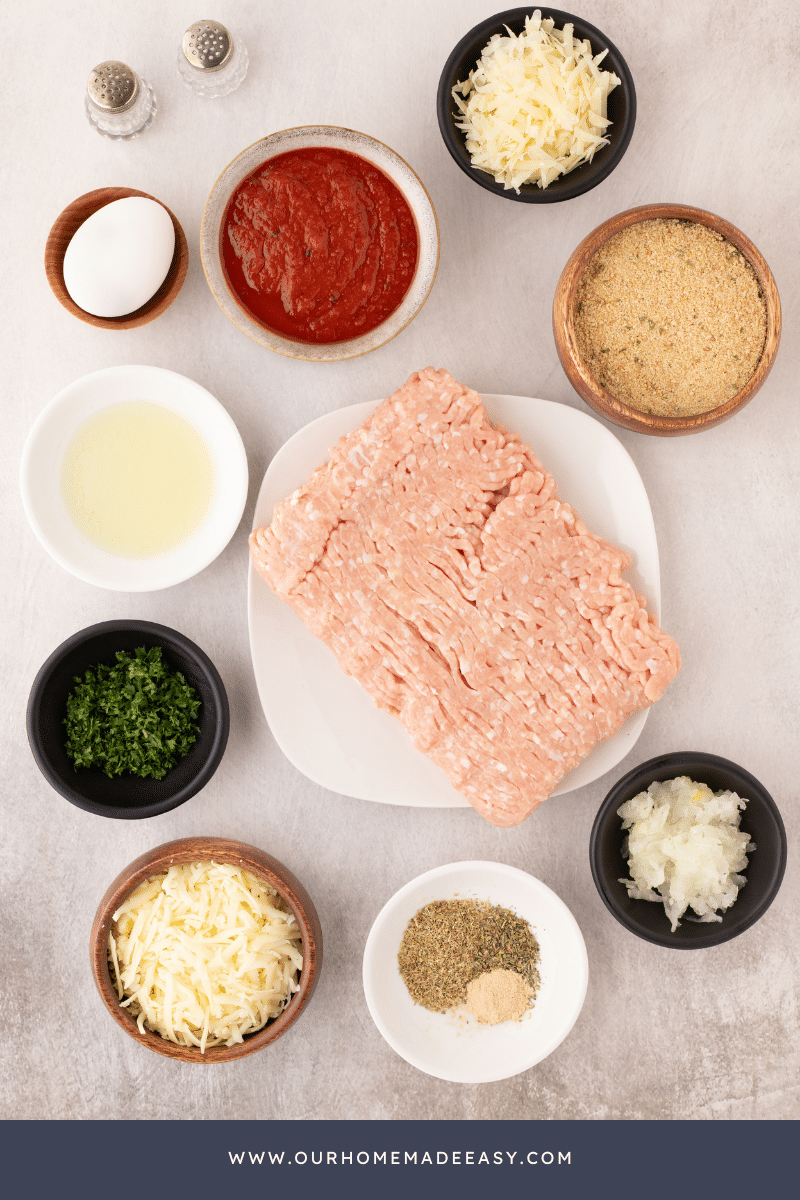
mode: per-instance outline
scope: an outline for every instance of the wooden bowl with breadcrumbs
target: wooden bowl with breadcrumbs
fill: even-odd
[[[763,256],[738,228],[708,211],[677,204],[651,204],[628,210],[601,224],[580,243],[567,263],[558,282],[553,303],[553,331],[559,359],[573,387],[595,412],[623,428],[664,437],[701,431],[728,419],[750,401],[767,378],[779,346],[781,327],[780,302],[774,278]]]

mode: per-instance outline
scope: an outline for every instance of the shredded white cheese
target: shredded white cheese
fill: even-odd
[[[544,189],[558,177],[591,160],[598,148],[608,144],[607,96],[621,82],[615,74],[597,69],[608,51],[593,56],[589,40],[575,39],[569,22],[561,31],[537,9],[526,19],[524,31],[517,37],[506,26],[507,36],[495,34],[487,44],[478,63],[466,81],[457,83],[452,93],[462,117],[455,124],[466,134],[466,144],[473,166],[494,176],[496,181],[519,192],[521,184],[535,183]]]
[[[123,1007],[130,1006],[142,1034],[148,1029],[177,1044],[196,1047],[231,1046],[279,1015],[298,986],[298,975],[303,965],[300,933],[295,918],[276,891],[248,872],[229,864],[199,862],[177,866],[140,884],[114,913],[108,948],[112,974]]]
[[[622,880],[631,898],[663,902],[673,933],[690,906],[701,922],[719,922],[723,918],[718,914],[733,904],[746,880],[740,872],[747,867],[747,854],[755,848],[748,835],[739,828],[741,811],[747,803],[732,791],[714,793],[706,784],[694,782],[686,776],[651,785],[617,810],[628,833],[627,854],[631,878]]]

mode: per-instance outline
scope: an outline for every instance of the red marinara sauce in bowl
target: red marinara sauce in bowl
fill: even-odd
[[[378,347],[399,333],[421,308],[435,279],[439,253],[438,224],[425,187],[408,165],[391,150],[367,135],[336,127],[313,126],[273,133],[242,152],[222,173],[208,198],[201,228],[201,252],[206,278],[218,304],[237,327],[261,344],[290,357],[318,361],[348,359]]]
[[[410,287],[417,264],[418,242],[416,223],[410,207],[399,188],[378,168],[354,152],[320,145],[288,151],[262,163],[235,190],[220,228],[220,250],[229,288],[254,318],[271,330],[295,340],[318,343],[349,341],[381,325],[397,308]]]

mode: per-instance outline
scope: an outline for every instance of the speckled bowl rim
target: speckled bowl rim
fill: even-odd
[[[439,261],[439,231],[437,217],[428,192],[412,168],[390,148],[368,135],[342,127],[311,125],[275,132],[253,143],[233,159],[218,177],[210,193],[203,212],[200,234],[201,259],[207,283],[218,305],[233,324],[259,344],[287,357],[308,361],[339,361],[360,356],[380,347],[400,333],[420,311],[434,283]],[[226,283],[219,251],[220,226],[232,192],[260,163],[287,152],[321,145],[355,153],[379,168],[397,185],[410,205],[416,221],[419,239],[418,263],[410,288],[400,305],[383,323],[360,337],[335,343],[315,344],[294,341],[268,329],[252,318],[234,298]]]
[[[606,908],[621,926],[644,941],[664,948],[682,950],[707,949],[721,945],[747,931],[763,917],[780,891],[787,863],[787,835],[779,808],[765,786],[745,768],[729,759],[701,751],[679,751],[658,755],[637,765],[616,782],[606,795],[595,817],[590,835],[589,850],[590,868],[597,891]],[[734,790],[754,804],[763,832],[753,831],[756,854],[767,827],[778,848],[765,867],[766,877],[757,889],[745,915],[734,904],[723,915],[721,922],[702,924],[693,921],[690,912],[673,933],[666,915],[662,924],[652,929],[649,923],[653,913],[664,911],[656,902],[629,899],[622,878],[627,874],[621,853],[619,873],[607,871],[603,855],[605,837],[612,835],[622,841],[622,826],[617,811],[620,805],[646,789],[653,782],[685,775],[714,787],[713,777],[720,772],[732,780]],[[744,871],[752,890],[751,864]]]

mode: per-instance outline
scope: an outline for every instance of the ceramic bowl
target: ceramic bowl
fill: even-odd
[[[633,769],[611,789],[597,813],[590,838],[590,861],[593,878],[604,904],[620,924],[639,937],[660,946],[678,949],[700,949],[718,945],[743,933],[762,917],[778,893],[785,869],[787,853],[786,833],[777,805],[762,784],[745,769],[724,758],[699,752],[683,751],[652,758]],[[673,934],[662,903],[630,898],[621,879],[629,874],[623,848],[625,835],[617,812],[620,806],[656,781],[660,782],[684,775],[717,791],[732,790],[748,802],[741,816],[740,828],[749,834],[756,847],[747,857],[746,880],[734,904],[722,914],[721,922],[703,923],[693,920],[689,909]]]
[[[171,218],[175,232],[175,249],[169,270],[159,289],[147,302],[134,312],[115,318],[98,317],[85,311],[77,305],[68,292],[64,281],[63,264],[67,247],[79,227],[98,210],[115,201],[131,197],[141,197],[163,203],[145,192],[125,187],[105,187],[82,195],[64,209],[53,224],[45,246],[45,271],[52,291],[63,307],[84,322],[99,328],[118,330],[135,328],[151,322],[169,308],[180,292],[187,274],[189,258],[186,237],[178,220],[168,207],[162,204]]]
[[[581,931],[567,906],[550,888],[524,871],[499,863],[477,861],[453,863],[431,870],[408,883],[388,901],[375,920],[366,943],[363,961],[363,982],[368,1008],[379,1031],[395,1052],[418,1069],[439,1078],[459,1083],[479,1083],[504,1079],[525,1071],[552,1053],[572,1029],[580,1013],[588,985],[588,959]],[[541,985],[534,1005],[520,1020],[490,1026],[478,1023],[472,1016],[456,1013],[434,1013],[414,1003],[398,970],[398,953],[407,924],[420,908],[433,901],[471,898],[504,907],[528,921],[539,944]]]
[[[20,479],[23,504],[30,523],[40,542],[60,566],[87,583],[113,590],[129,592],[154,591],[187,580],[211,563],[225,548],[239,525],[247,495],[248,473],[246,453],[236,426],[224,407],[203,387],[182,375],[154,366],[120,366],[106,368],[81,378],[62,390],[43,410],[32,427],[23,451]],[[198,432],[212,458],[213,489],[210,507],[195,530],[180,543],[163,553],[147,557],[125,557],[111,553],[87,539],[68,514],[62,491],[61,476],[64,454],[73,436],[90,417],[113,404],[142,399],[163,407],[185,419]]]
[[[281,131],[261,139],[239,154],[225,169],[214,184],[203,213],[200,242],[202,262],[207,282],[218,305],[233,324],[259,344],[287,357],[309,361],[335,361],[357,357],[377,348],[395,337],[420,311],[433,285],[439,260],[439,234],[436,214],[426,189],[414,171],[394,151],[367,135],[343,128],[330,126],[305,126]],[[410,288],[400,304],[383,323],[360,337],[334,343],[314,344],[291,340],[259,323],[242,304],[228,284],[221,254],[224,217],[232,194],[242,181],[261,164],[276,156],[295,150],[321,146],[348,151],[360,156],[381,170],[400,190],[409,204],[416,222],[419,242],[418,262]]]
[[[122,871],[108,888],[96,912],[90,936],[91,969],[103,1004],[122,1030],[147,1049],[170,1059],[201,1064],[223,1063],[250,1055],[272,1043],[289,1030],[307,1007],[318,981],[323,955],[322,929],[314,904],[304,887],[289,869],[272,856],[253,846],[231,839],[212,837],[190,837],[161,845],[138,858]],[[245,1036],[242,1042],[229,1047],[212,1047],[201,1053],[198,1048],[177,1045],[148,1030],[142,1035],[128,1009],[121,1006],[109,971],[108,940],[114,913],[125,898],[144,880],[167,871],[170,865],[209,861],[242,867],[276,890],[294,915],[301,933],[303,961],[298,988],[282,1013],[259,1030]]]
[[[75,806],[100,816],[125,819],[139,819],[159,815],[183,804],[203,788],[216,771],[225,750],[229,729],[229,708],[225,687],[213,663],[196,644],[178,631],[146,621],[121,620],[100,623],[79,631],[56,648],[39,670],[31,688],[27,711],[27,733],[36,763],[52,787]],[[203,700],[199,715],[200,735],[188,754],[161,780],[125,775],[110,778],[98,768],[76,770],[64,750],[64,726],[67,699],[74,686],[75,677],[101,662],[114,665],[116,651],[133,651],[139,647],[162,647],[164,661],[174,670],[179,670]]]
[[[556,350],[569,381],[585,402],[599,415],[619,426],[638,432],[662,436],[674,436],[697,432],[717,425],[741,410],[761,388],[771,369],[779,346],[781,329],[781,306],[775,281],[768,265],[751,241],[737,228],[722,218],[704,210],[678,204],[661,203],[642,206],[620,213],[601,224],[579,244],[564,267],[555,291],[552,319]],[[628,406],[603,388],[588,370],[579,351],[575,331],[575,306],[578,287],[591,258],[611,238],[622,230],[640,222],[658,219],[672,219],[697,222],[716,231],[737,247],[753,269],[766,305],[767,330],[764,348],[755,372],[745,386],[728,401],[704,413],[682,417],[669,417],[641,412]]]
[[[591,161],[558,178],[543,189],[536,184],[523,184],[518,192],[495,181],[493,176],[472,166],[464,135],[456,124],[459,114],[451,93],[456,84],[465,80],[480,58],[484,48],[494,34],[505,34],[506,26],[517,36],[524,30],[525,18],[531,15],[532,7],[507,10],[486,18],[464,35],[450,54],[441,74],[437,94],[437,115],[440,132],[448,152],[464,173],[479,186],[503,198],[525,203],[544,204],[569,200],[594,188],[610,175],[624,156],[633,133],[636,117],[636,92],[628,65],[617,48],[602,31],[581,18],[560,10],[541,8],[542,18],[553,18],[557,30],[572,22],[576,38],[589,39],[594,56],[607,50],[601,68],[617,75],[621,83],[608,95],[609,144],[598,151]]]

